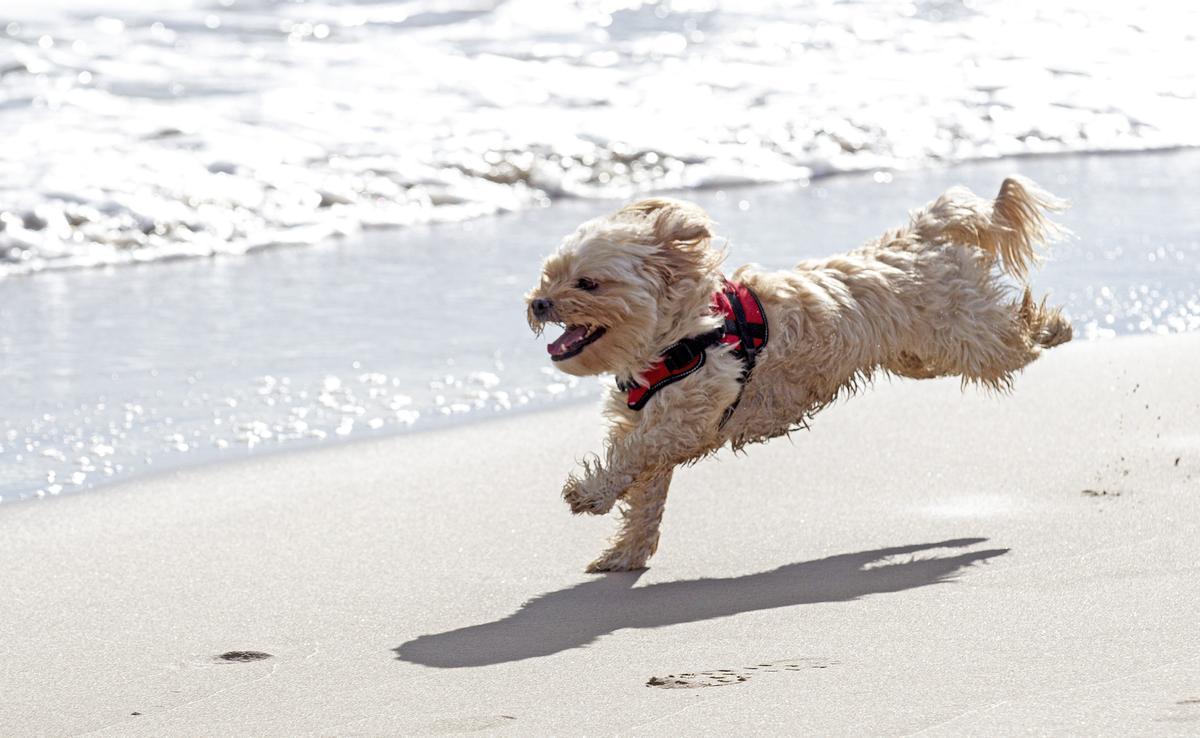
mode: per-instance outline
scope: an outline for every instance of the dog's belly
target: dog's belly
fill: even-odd
[[[763,442],[808,426],[809,419],[827,403],[818,402],[798,386],[794,386],[794,391],[789,391],[787,385],[775,385],[766,380],[755,387],[755,379],[746,388],[742,402],[731,418],[727,428],[728,443],[736,450],[747,444]]]

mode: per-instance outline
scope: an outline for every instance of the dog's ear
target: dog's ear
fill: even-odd
[[[654,238],[661,244],[677,244],[686,247],[711,238],[711,219],[701,208],[691,203],[665,198],[649,198],[632,203],[626,206],[622,211],[652,218]]]
[[[705,211],[695,204],[666,198],[651,198],[635,202],[625,207],[621,212],[645,219],[650,227],[650,235],[659,257],[656,261],[662,270],[664,281],[671,284],[684,278],[698,279],[716,269],[724,258],[724,254],[711,248],[712,230],[712,220]]]

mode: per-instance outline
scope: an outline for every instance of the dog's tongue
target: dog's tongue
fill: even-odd
[[[569,351],[577,344],[587,336],[587,330],[585,326],[570,326],[558,339],[547,345],[548,353],[552,355],[560,355]]]

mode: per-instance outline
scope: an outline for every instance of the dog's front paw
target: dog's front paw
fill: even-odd
[[[619,572],[646,569],[646,562],[652,553],[649,547],[628,548],[622,547],[614,547],[604,553],[585,568],[587,573]]]
[[[614,505],[617,496],[604,495],[602,490],[598,490],[594,479],[582,479],[572,476],[568,480],[563,489],[563,497],[574,514],[589,514],[602,515],[608,513]]]
[[[572,476],[567,481],[562,490],[562,496],[564,500],[568,505],[572,513],[577,514],[581,514],[588,511],[588,500],[583,490],[582,484],[580,480]]]

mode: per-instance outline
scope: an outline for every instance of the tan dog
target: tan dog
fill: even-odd
[[[1009,177],[992,203],[956,187],[910,217],[910,223],[848,254],[801,262],[793,271],[765,272],[743,266],[729,279],[754,293],[731,312],[733,292],[719,311],[713,302],[730,287],[719,270],[724,254],[712,247],[712,221],[697,205],[666,199],[647,199],[581,225],[544,264],[539,284],[527,295],[529,325],[539,333],[547,323],[561,323],[567,330],[548,347],[557,368],[572,375],[614,374],[619,381],[605,402],[611,428],[603,457],[584,461],[582,474],[569,476],[562,493],[574,513],[606,514],[618,499],[623,500],[622,527],[606,552],[587,567],[591,572],[641,569],[657,547],[659,527],[673,470],[728,445],[736,449],[803,427],[812,415],[880,370],[917,379],[951,375],[1000,391],[1010,388],[1014,373],[1037,358],[1043,349],[1071,340],[1072,327],[1056,310],[1034,302],[1028,288],[1016,300],[1003,274],[1022,279],[1036,258],[1033,246],[1060,233],[1042,211],[1061,209],[1062,203],[1027,180]],[[754,327],[757,304],[765,314],[765,326]]]

